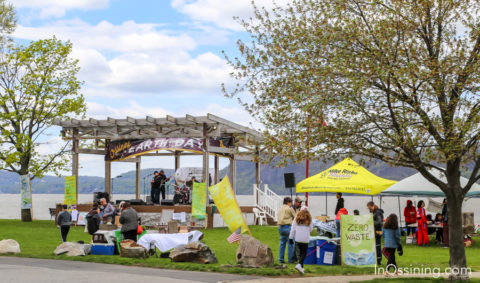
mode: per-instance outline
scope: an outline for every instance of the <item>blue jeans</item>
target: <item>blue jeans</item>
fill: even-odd
[[[284,262],[285,262],[284,258],[285,254],[285,249],[288,242],[288,262],[292,262],[293,261],[294,251],[294,245],[289,244],[289,237],[291,225],[283,225],[278,227],[278,230],[280,235],[279,256],[279,262],[283,263]]]
[[[340,237],[340,220],[335,220],[336,226],[336,237]]]

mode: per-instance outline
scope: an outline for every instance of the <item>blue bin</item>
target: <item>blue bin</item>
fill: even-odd
[[[316,246],[312,246],[314,247],[308,247],[307,253],[306,257],[304,261],[304,264],[311,264],[309,265],[317,264],[317,254],[316,250],[317,250]]]
[[[102,244],[93,244],[91,248],[91,254],[94,255],[114,255],[115,247],[114,245]]]
[[[332,265],[336,264],[336,254],[337,246],[336,244],[332,242],[328,242],[327,240],[317,240],[317,245],[316,249],[317,249],[316,255],[317,259],[317,265]]]

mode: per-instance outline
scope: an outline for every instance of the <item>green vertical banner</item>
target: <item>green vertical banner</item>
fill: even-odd
[[[375,239],[375,235],[373,217],[370,213],[367,215],[361,215],[357,216],[353,215],[342,215],[340,220],[341,232],[341,237],[342,265],[350,265],[373,266],[376,262]]]
[[[31,184],[29,174],[25,175],[20,175],[21,187],[21,209],[31,209],[32,207],[32,203]]]
[[[206,215],[206,199],[207,195],[206,184],[204,183],[198,183],[194,182],[193,184],[192,203],[192,216],[196,219],[201,220],[205,219]]]
[[[65,176],[65,184],[64,199],[64,203],[68,205],[70,207],[69,208],[77,203],[76,196],[76,180],[75,175],[73,176]]]

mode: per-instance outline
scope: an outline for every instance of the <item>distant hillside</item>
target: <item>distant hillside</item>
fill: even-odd
[[[303,180],[305,176],[305,162],[298,164],[290,164],[284,168],[277,168],[269,166],[261,166],[261,179],[263,184],[268,184],[270,188],[279,193],[288,194],[284,187],[284,179],[283,174],[291,172],[295,174],[296,182]],[[252,162],[237,161],[237,194],[252,194],[252,185],[255,181],[255,166]],[[400,180],[415,173],[414,169],[402,167],[390,167],[383,163],[374,164],[372,163],[365,166],[374,174],[387,179]],[[34,179],[32,186],[33,193],[63,193],[64,187],[64,183],[63,178],[54,176],[46,176],[41,179]],[[113,192],[119,194],[135,194],[135,171],[129,171],[122,174],[122,178],[115,178],[113,185]],[[5,171],[0,171],[0,193],[19,193],[19,178],[17,174]],[[104,190],[104,178],[92,176],[79,176],[79,193],[88,193]],[[145,188],[148,194],[150,186],[151,174],[155,169],[153,168],[141,169],[141,194]],[[333,165],[333,163],[314,162],[310,162],[310,176],[318,173]],[[220,178],[229,172],[229,168],[227,167],[220,171]],[[169,176],[174,173],[172,169],[165,169],[166,176]]]

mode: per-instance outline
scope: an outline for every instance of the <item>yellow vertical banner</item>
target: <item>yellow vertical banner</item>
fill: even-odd
[[[71,205],[75,205],[77,203],[76,196],[76,182],[75,175],[73,176],[65,176],[65,184],[64,199],[64,203],[68,205],[70,207]]]
[[[242,228],[241,231],[243,233],[247,232],[251,234],[238,204],[227,176],[225,176],[221,182],[208,188],[210,194],[218,210],[229,229],[232,233],[240,227]]]
[[[193,184],[192,203],[192,217],[201,220],[205,219],[206,213],[206,184],[204,183],[198,183],[194,182]]]

